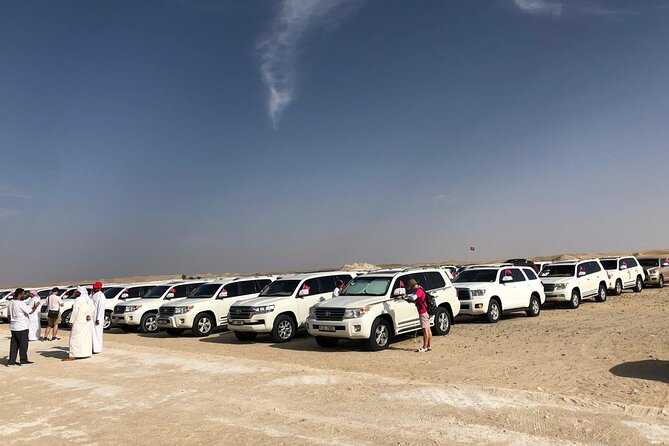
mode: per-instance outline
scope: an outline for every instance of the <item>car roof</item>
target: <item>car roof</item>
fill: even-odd
[[[301,280],[331,275],[349,275],[355,278],[356,274],[349,271],[322,271],[320,272],[304,273],[300,273],[288,274],[280,276],[277,280]]]
[[[246,280],[261,280],[265,279],[270,280],[276,280],[276,276],[266,275],[256,275],[252,276],[240,276],[222,277],[211,280],[206,284],[219,284],[219,285]]]

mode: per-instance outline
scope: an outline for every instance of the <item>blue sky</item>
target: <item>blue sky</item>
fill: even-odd
[[[0,0],[0,166],[0,283],[11,284],[138,274],[278,270],[336,266],[349,261],[406,262],[470,258],[468,247],[475,244],[479,259],[604,250],[639,250],[666,245],[666,180],[669,157],[669,1],[663,0],[621,1],[516,0],[390,1],[337,0],[236,2],[200,0],[141,1]]]

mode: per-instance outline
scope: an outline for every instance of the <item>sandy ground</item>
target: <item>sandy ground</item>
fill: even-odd
[[[20,367],[0,367],[0,444],[155,444],[416,445],[498,444],[503,445],[636,445],[669,444],[669,288],[638,293],[627,292],[604,303],[585,302],[578,310],[546,307],[538,318],[508,316],[495,326],[467,318],[457,320],[449,336],[436,338],[434,351],[426,354],[413,353],[418,341],[413,336],[401,338],[386,351],[371,353],[355,342],[344,342],[334,349],[320,349],[306,333],[288,344],[272,344],[264,337],[253,343],[240,343],[227,331],[203,338],[112,332],[105,336],[105,352],[92,358],[68,363],[59,361],[65,355],[68,333],[57,343],[31,342],[30,357],[36,364]],[[0,325],[0,336],[8,350],[8,325]]]

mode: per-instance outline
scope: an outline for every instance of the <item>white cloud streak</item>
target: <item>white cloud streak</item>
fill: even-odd
[[[559,17],[562,13],[563,5],[562,3],[545,0],[513,0],[514,5],[522,11],[529,14],[542,16],[555,17]]]
[[[267,108],[275,129],[278,125],[284,111],[297,97],[296,62],[299,51],[311,30],[323,25],[336,26],[344,16],[352,8],[345,8],[358,4],[359,0],[282,0],[277,15],[274,19],[269,31],[260,38],[257,44],[257,48],[260,59],[260,71],[263,82],[268,90]]]
[[[568,15],[586,15],[605,16],[636,15],[640,13],[638,11],[614,9],[607,8],[597,3],[580,0],[576,1],[562,0],[512,0],[512,4],[518,9],[525,13],[538,16],[557,18]]]
[[[0,184],[0,196],[8,197],[13,198],[26,199],[30,197],[23,192],[16,189],[8,185]]]

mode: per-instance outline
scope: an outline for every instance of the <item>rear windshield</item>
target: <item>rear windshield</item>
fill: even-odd
[[[643,267],[656,267],[660,265],[659,259],[639,259],[639,264]]]
[[[454,281],[454,283],[484,282],[491,283],[495,282],[497,275],[497,269],[471,269],[463,271],[458,275]]]
[[[165,292],[171,287],[168,286],[158,286],[151,288],[144,296],[144,298],[158,298],[162,297]]]
[[[607,270],[617,270],[618,268],[617,264],[617,260],[602,260],[600,261],[603,267]]]
[[[117,294],[124,290],[124,288],[120,287],[111,287],[107,289],[103,293],[107,299],[115,298]]]
[[[575,273],[575,265],[547,265],[541,270],[540,277],[573,277]]]
[[[209,298],[213,297],[220,287],[220,284],[205,284],[201,285],[193,290],[187,298]]]
[[[278,296],[291,296],[301,281],[297,280],[276,280],[268,285],[267,287],[262,290],[259,296],[269,297]]]
[[[392,278],[390,277],[358,277],[351,280],[339,296],[357,296],[361,295],[382,296],[386,294],[390,285]]]

